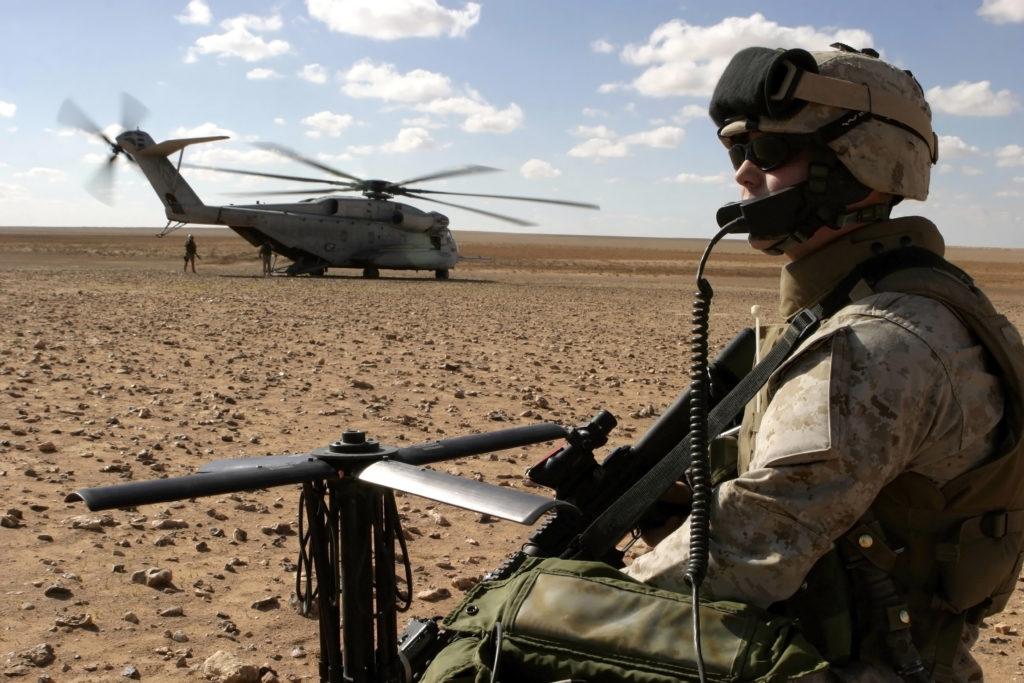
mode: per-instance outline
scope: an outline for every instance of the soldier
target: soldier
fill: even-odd
[[[272,249],[269,241],[265,241],[260,247],[259,252],[262,262],[262,273],[264,277],[268,276],[272,274],[272,268],[271,261]]]
[[[749,242],[757,250],[786,256],[781,282],[781,312],[788,318],[807,306],[824,300],[850,272],[864,274],[845,301],[777,370],[762,391],[760,409],[749,403],[738,443],[738,476],[715,487],[711,500],[710,561],[701,597],[741,602],[798,616],[803,629],[841,681],[980,681],[983,675],[970,653],[982,618],[1002,609],[1020,571],[1021,534],[1024,530],[1024,479],[1020,465],[1022,348],[1019,334],[963,276],[941,262],[944,241],[933,223],[921,217],[889,218],[890,207],[905,198],[925,200],[938,144],[922,89],[910,73],[879,60],[877,52],[838,45],[825,52],[748,48],[735,55],[716,87],[709,110],[734,167],[745,210],[757,204],[763,225],[751,218]],[[690,555],[690,529],[685,525],[661,530],[662,541],[626,569],[632,577],[671,590],[688,591],[682,576]],[[877,278],[868,277],[868,267],[884,260]]]
[[[191,263],[192,272],[195,273],[195,261],[198,255],[196,243],[192,234],[188,234],[185,244],[184,261],[183,272],[187,272],[189,266]]]
[[[1024,530],[1024,350],[1019,334],[963,273],[941,258],[945,244],[935,225],[922,217],[889,218],[891,207],[905,198],[925,200],[937,148],[929,107],[914,76],[879,59],[877,53],[837,44],[824,52],[748,48],[734,55],[715,89],[709,110],[733,165],[743,200],[725,213],[743,217],[752,247],[786,257],[780,286],[781,312],[789,320],[823,303],[821,321],[772,374],[757,400],[749,402],[732,449],[737,467],[710,491],[708,536],[692,538],[684,503],[677,517],[647,537],[656,545],[623,571],[648,586],[630,585],[599,569],[542,563],[508,584],[516,597],[491,608],[502,587],[481,591],[445,621],[449,627],[480,640],[457,640],[434,660],[424,680],[472,680],[471,670],[492,665],[507,679],[528,670],[532,679],[657,680],[690,679],[708,663],[718,678],[749,680],[746,653],[772,665],[771,680],[832,681],[981,681],[982,672],[970,653],[982,619],[1003,609],[1020,573]],[[708,547],[710,560],[700,590],[706,629],[696,639],[675,606],[692,590],[687,578],[693,548]],[[686,651],[690,638],[704,642],[702,657]],[[687,500],[686,481],[664,499]],[[779,618],[798,626],[779,639]],[[774,330],[761,341],[769,349],[781,336]],[[494,623],[480,618],[489,608],[498,615]]]

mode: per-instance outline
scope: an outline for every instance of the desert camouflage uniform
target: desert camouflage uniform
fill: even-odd
[[[709,568],[701,597],[736,600],[765,607],[793,596],[816,561],[863,515],[884,486],[905,470],[915,471],[941,485],[978,464],[995,451],[996,426],[1003,414],[1003,397],[997,377],[987,372],[982,349],[952,311],[935,300],[908,294],[885,292],[871,295],[841,309],[823,324],[775,374],[763,391],[761,416],[746,414],[740,448],[740,476],[719,486],[713,495]],[[921,218],[904,218],[868,226],[785,268],[781,278],[781,312],[788,317],[825,295],[848,271],[883,247],[887,250],[909,242],[941,254],[945,247],[934,225]],[[627,570],[631,576],[662,587],[689,593],[683,578],[689,555],[689,530],[685,524],[647,554],[638,558]],[[957,680],[980,680],[980,671],[967,650],[978,633],[967,630],[954,664]],[[860,672],[846,680],[887,680],[895,674]]]

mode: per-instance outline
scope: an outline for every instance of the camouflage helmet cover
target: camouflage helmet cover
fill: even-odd
[[[728,146],[729,137],[748,130],[793,134],[814,134],[852,112],[866,112],[871,116],[850,119],[850,124],[826,143],[855,178],[868,187],[882,192],[922,200],[927,198],[931,164],[937,160],[937,139],[931,128],[931,111],[920,86],[912,74],[885,62],[875,56],[837,45],[840,49],[811,53],[801,50],[778,51],[765,48],[751,48],[738,54],[726,69],[712,99],[711,114],[720,128],[719,135]],[[773,57],[756,89],[736,88],[737,73],[729,74],[755,64],[760,68],[769,52]],[[763,98],[764,104],[751,102]]]

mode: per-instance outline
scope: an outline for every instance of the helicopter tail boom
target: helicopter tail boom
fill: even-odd
[[[180,174],[180,157],[178,166],[173,165],[167,157],[176,152],[182,152],[188,145],[226,139],[228,136],[217,136],[177,139],[156,143],[150,135],[142,131],[135,130],[122,132],[117,138],[117,143],[135,160],[164,206],[167,218],[173,221],[205,223],[210,222],[206,206]]]

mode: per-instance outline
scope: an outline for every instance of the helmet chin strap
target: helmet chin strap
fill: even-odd
[[[816,159],[809,164],[808,180],[765,196],[728,204],[718,211],[717,218],[720,228],[732,223],[729,233],[747,234],[752,238],[761,241],[772,241],[771,245],[761,251],[770,254],[782,254],[793,245],[807,241],[821,228],[839,229],[855,224],[871,222],[888,218],[892,206],[888,204],[878,204],[851,211],[845,210],[848,205],[863,200],[871,190],[855,179],[844,166]]]

